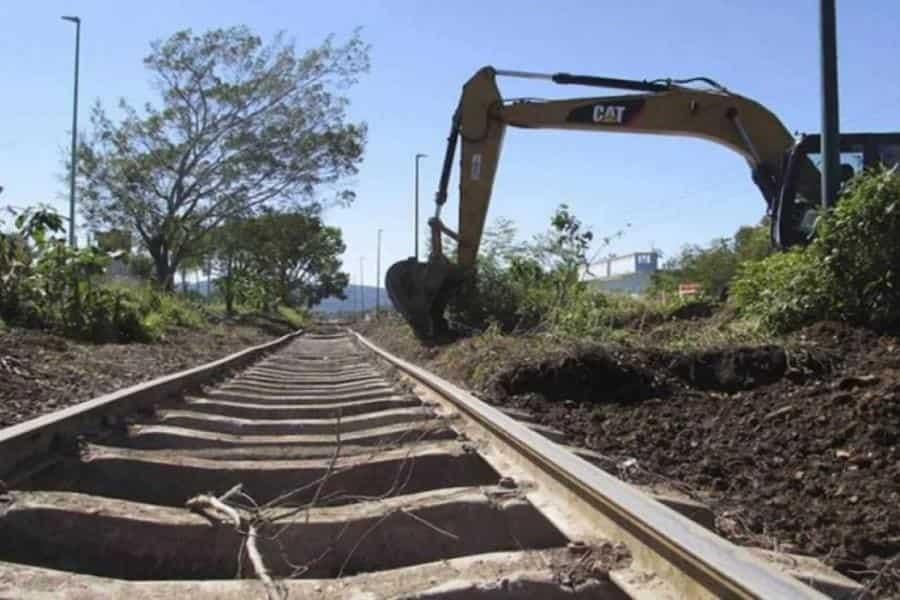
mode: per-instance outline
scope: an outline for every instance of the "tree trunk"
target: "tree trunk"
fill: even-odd
[[[233,304],[234,298],[233,290],[232,267],[232,261],[230,258],[227,262],[225,277],[221,278],[223,295],[226,307],[226,314],[231,317],[234,313],[234,308]]]
[[[174,291],[174,270],[169,260],[169,253],[160,247],[150,247],[149,250],[154,263],[156,281],[160,288],[168,292]]]

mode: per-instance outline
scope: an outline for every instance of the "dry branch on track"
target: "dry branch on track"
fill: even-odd
[[[378,496],[364,496],[340,489],[326,492],[327,485],[338,474],[351,467],[338,467],[343,445],[341,434],[341,410],[336,413],[335,436],[335,448],[324,474],[314,480],[298,486],[263,504],[258,503],[238,484],[220,497],[204,493],[188,500],[186,506],[214,521],[231,524],[243,538],[238,553],[238,569],[242,565],[245,552],[256,577],[265,584],[268,598],[283,598],[286,589],[279,579],[272,576],[257,543],[260,538],[273,543],[277,547],[280,558],[292,570],[284,579],[301,577],[317,564],[332,553],[349,529],[351,522],[347,522],[324,548],[312,559],[302,564],[293,563],[280,538],[288,528],[295,524],[294,517],[305,513],[304,524],[308,524],[312,509],[354,502],[381,502],[403,493],[411,480],[415,466],[415,445],[428,437],[431,433],[448,427],[447,418],[437,417],[434,426],[419,431],[413,438],[409,429],[373,448],[366,456],[371,461],[388,451],[410,443],[410,448],[399,465],[388,489]],[[341,562],[337,577],[342,577],[355,553],[369,535],[395,514],[401,513],[440,534],[457,541],[457,535],[439,527],[402,506],[395,506],[386,512],[359,536]],[[292,500],[314,489],[312,500],[295,506]]]

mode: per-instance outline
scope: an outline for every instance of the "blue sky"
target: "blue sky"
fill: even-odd
[[[60,178],[71,118],[73,26],[58,19],[64,13],[83,18],[80,125],[86,126],[89,106],[97,97],[110,108],[120,96],[136,104],[156,100],[141,64],[150,42],[187,26],[197,31],[243,23],[267,37],[282,29],[302,48],[318,44],[329,32],[345,38],[358,25],[371,46],[372,71],[351,92],[351,118],[368,121],[370,136],[364,162],[353,184],[359,198],[350,209],[330,209],[326,219],[343,228],[348,247],[344,264],[356,281],[360,256],[366,256],[365,282],[374,282],[376,229],[383,228],[382,268],[412,253],[413,155],[426,152],[421,171],[422,213],[431,214],[449,120],[463,82],[481,66],[548,72],[559,71],[630,78],[707,76],[770,107],[792,131],[818,131],[820,122],[817,0],[644,0],[640,2],[420,1],[157,1],[149,2],[6,0],[0,4],[0,184],[5,187],[0,204],[22,206],[44,200],[66,209],[66,186]],[[506,138],[488,222],[501,215],[515,220],[523,238],[544,230],[556,205],[565,202],[601,235],[633,225],[610,250],[621,253],[657,246],[670,256],[682,245],[731,234],[739,225],[758,221],[765,207],[743,160],[723,148],[698,140],[615,134],[509,130]],[[898,75],[900,4],[897,0],[838,1],[842,129],[884,131],[900,129],[900,79]],[[504,96],[559,97],[594,95],[598,90],[530,81],[502,80]],[[445,213],[455,222],[457,199],[455,184]]]

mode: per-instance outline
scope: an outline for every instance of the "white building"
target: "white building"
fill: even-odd
[[[659,254],[653,251],[633,253],[621,256],[611,257],[592,263],[585,274],[587,280],[593,282],[599,287],[607,291],[638,295],[644,292],[650,284],[652,274],[659,269]]]

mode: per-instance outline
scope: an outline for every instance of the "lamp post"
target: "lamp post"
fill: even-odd
[[[360,257],[360,281],[359,285],[360,293],[360,302],[361,316],[364,316],[365,312],[364,285],[364,257]]]
[[[75,229],[75,188],[77,157],[77,125],[78,103],[79,73],[80,35],[80,29],[81,21],[79,17],[75,16],[63,16],[61,19],[75,23],[76,27],[75,57],[74,72],[74,88],[71,142],[70,189],[69,234],[69,245],[74,248],[76,244]]]
[[[419,160],[428,156],[426,154],[418,153],[415,156],[415,210],[414,249],[414,256],[416,261],[418,261],[419,255]]]
[[[840,184],[840,154],[837,63],[836,32],[835,0],[820,0],[821,81],[822,87],[822,125],[821,150],[823,162],[822,177],[822,203],[826,208],[834,205]]]
[[[381,245],[382,229],[377,229],[376,270],[376,305],[375,312],[377,318],[380,312],[380,290],[381,282],[380,269]]]

